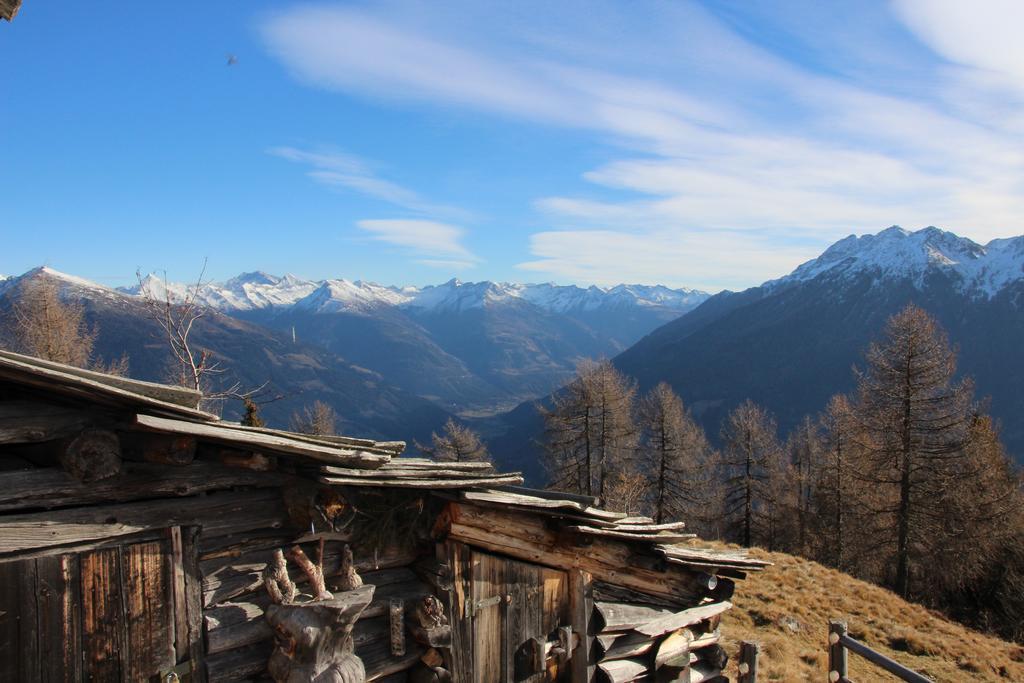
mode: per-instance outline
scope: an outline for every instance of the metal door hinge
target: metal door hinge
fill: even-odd
[[[499,604],[503,601],[507,602],[511,601],[511,596],[504,596],[499,595],[475,601],[471,600],[467,602],[466,609],[467,617],[472,618],[485,609]]]

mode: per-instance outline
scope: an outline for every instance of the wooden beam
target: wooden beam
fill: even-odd
[[[630,566],[635,547],[616,539],[596,539],[585,550],[566,542],[565,537],[546,527],[543,520],[534,515],[480,508],[464,503],[449,503],[435,526],[435,532],[474,546],[522,560],[564,570],[572,568],[588,572],[594,579],[644,592],[697,602],[702,596],[695,584],[695,573],[669,565],[663,572]]]
[[[5,444],[36,443],[55,440],[74,435],[91,426],[104,426],[111,421],[109,417],[98,414],[37,401],[0,401],[0,445]]]
[[[585,572],[573,569],[569,573],[570,622],[574,633],[578,635],[579,642],[572,652],[571,659],[572,680],[581,683],[590,683],[594,675],[594,667],[589,660],[593,640],[591,624],[594,608],[591,576]]]
[[[249,487],[280,488],[289,481],[284,475],[244,471],[206,462],[195,462],[188,467],[174,468],[145,463],[124,462],[120,475],[114,478],[88,484],[81,483],[61,469],[45,468],[0,472],[0,512],[36,508],[54,508],[101,503],[116,503],[155,498],[185,496],[239,486]]]
[[[297,455],[328,463],[343,465],[357,465],[368,468],[376,468],[390,461],[390,456],[335,446],[319,445],[306,440],[273,434],[228,428],[214,424],[164,418],[140,414],[135,416],[135,424],[140,429],[172,434],[184,434],[246,450]]]
[[[41,548],[50,548],[136,534],[147,530],[175,526],[200,526],[209,534],[228,533],[242,529],[260,529],[281,526],[285,515],[279,490],[268,491],[219,493],[196,498],[150,501],[126,504],[73,509],[0,517],[0,555]]]

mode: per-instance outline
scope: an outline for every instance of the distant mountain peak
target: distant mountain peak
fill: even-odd
[[[851,277],[865,273],[882,280],[907,279],[920,288],[929,273],[942,272],[959,280],[960,289],[974,296],[990,297],[1007,285],[1024,277],[1024,237],[995,240],[983,245],[932,225],[913,232],[898,226],[892,226],[875,234],[851,235],[833,244],[818,257],[801,265],[787,276],[764,284],[771,288],[812,280],[819,277]]]

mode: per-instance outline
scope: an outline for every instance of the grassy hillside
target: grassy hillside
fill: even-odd
[[[847,619],[852,637],[937,681],[1024,681],[1024,647],[979,633],[950,621],[938,613],[904,601],[891,592],[811,561],[780,553],[770,553],[754,549],[750,555],[770,560],[775,565],[738,583],[732,611],[723,618],[723,634],[727,636],[725,646],[732,659],[729,665],[730,679],[737,675],[735,658],[741,640],[760,641],[759,681],[827,681],[827,623],[830,618]],[[850,653],[850,678],[856,681],[898,680]]]

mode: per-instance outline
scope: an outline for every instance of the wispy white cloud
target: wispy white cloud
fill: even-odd
[[[537,233],[531,236],[531,251],[538,258],[518,265],[526,271],[604,285],[631,282],[653,281],[672,286],[689,286],[715,292],[729,287],[751,269],[761,273],[784,273],[817,254],[813,247],[787,246],[767,235],[740,234],[721,231],[707,232],[651,231],[642,233],[606,230],[564,230]]]
[[[311,151],[290,147],[276,147],[267,151],[276,156],[311,167],[306,174],[314,181],[333,188],[351,190],[418,213],[460,219],[466,219],[470,213],[460,208],[428,202],[416,192],[379,176],[368,162],[356,156],[336,151]]]
[[[575,2],[530,4],[524,1],[493,5],[401,2],[371,10],[361,7],[300,7],[282,11],[262,26],[267,45],[300,79],[317,86],[378,97],[423,101],[595,132],[619,157],[584,174],[593,191],[535,198],[535,204],[550,227],[529,239],[534,259],[521,267],[562,277],[603,283],[611,280],[721,282],[708,268],[722,268],[733,287],[776,276],[836,237],[898,223],[910,226],[939,224],[980,240],[1019,233],[1024,223],[1024,148],[1019,144],[1024,123],[1024,48],[1014,32],[1024,16],[1017,2],[995,0],[986,7],[935,0],[898,0],[895,13],[885,4],[843,13],[811,11],[798,3],[773,4],[756,36],[737,22],[692,3]],[[375,176],[322,167],[324,183],[336,172],[349,187]],[[369,192],[401,194],[369,182]],[[764,37],[782,35],[786,50]]]
[[[429,220],[407,219],[374,219],[357,221],[357,227],[369,234],[371,239],[400,247],[413,256],[417,263],[433,267],[458,270],[474,267],[481,260],[462,244],[465,231],[456,226]]]

